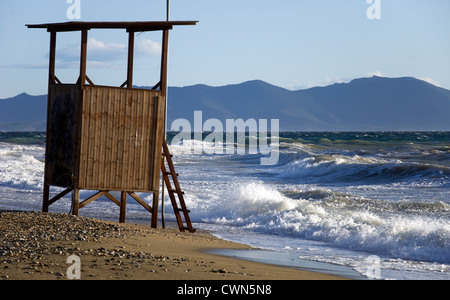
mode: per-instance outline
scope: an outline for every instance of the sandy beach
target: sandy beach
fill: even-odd
[[[69,256],[76,255],[81,260],[80,272],[82,280],[333,280],[342,278],[331,275],[235,259],[206,252],[212,249],[248,249],[248,246],[219,239],[205,232],[198,232],[194,234],[182,233],[175,229],[152,229],[147,225],[122,224],[73,216],[65,214],[50,214],[34,212],[0,212],[0,280],[68,280],[67,271],[75,262],[67,263]]]

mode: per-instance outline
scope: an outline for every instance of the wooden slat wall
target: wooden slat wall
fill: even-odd
[[[46,184],[63,187],[72,187],[74,183],[74,171],[76,163],[76,146],[75,141],[77,125],[77,120],[79,97],[79,88],[77,85],[61,84],[50,84],[48,98],[47,139],[45,179]]]
[[[164,109],[165,102],[160,91],[93,86],[86,86],[83,92],[83,101],[80,144],[80,156],[78,188],[83,189],[132,191],[141,192],[151,192],[159,190],[161,156]]]

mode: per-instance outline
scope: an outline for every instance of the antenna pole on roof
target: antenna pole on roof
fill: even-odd
[[[166,20],[169,21],[170,17],[170,0],[167,0],[167,9],[166,13],[167,12],[166,16]]]
[[[161,215],[162,226],[165,230],[165,206],[164,202],[165,194],[164,196],[165,184],[163,176],[162,179],[162,188]],[[165,117],[164,132],[164,138],[166,141],[167,137],[167,110],[168,100],[167,102],[168,96],[168,89],[167,87],[166,94]],[[170,19],[170,0],[167,0],[166,11],[166,21],[168,22]],[[164,155],[162,159],[165,159]]]

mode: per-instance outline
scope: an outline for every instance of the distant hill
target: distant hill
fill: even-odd
[[[287,131],[411,131],[428,131],[439,130],[446,131],[450,130],[450,91],[414,78],[393,78],[374,77],[357,79],[349,83],[345,83],[296,91],[291,91],[271,85],[262,81],[251,81],[240,84],[220,87],[213,87],[201,85],[179,88],[170,88],[169,93],[169,125],[175,118],[186,118],[192,121],[193,115],[193,110],[203,110],[203,119],[216,118],[222,120],[229,118],[279,119],[281,129]]]
[[[12,98],[0,100],[0,131],[46,131],[46,117],[47,97],[46,95],[40,96],[33,96],[23,93]]]
[[[194,110],[203,111],[203,121],[212,118],[220,119],[225,126],[225,119],[279,119],[281,130],[292,131],[450,131],[450,91],[411,77],[397,78],[371,77],[358,79],[345,83],[296,91],[291,91],[260,81],[250,81],[239,84],[217,87],[202,85],[169,88],[168,123],[169,130],[173,120],[180,118],[188,119],[193,126]],[[0,130],[45,130],[46,96],[32,96],[23,93],[13,98],[0,100]]]

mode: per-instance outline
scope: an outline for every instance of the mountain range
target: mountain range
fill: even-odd
[[[202,85],[169,88],[168,117],[168,130],[174,119],[183,118],[189,120],[193,127],[194,111],[202,111],[203,122],[212,118],[218,119],[225,124],[225,119],[279,119],[281,131],[450,131],[450,91],[411,77],[389,78],[373,76],[375,77],[356,79],[348,83],[339,83],[328,86],[292,91],[257,80],[245,82],[240,84],[217,87]],[[46,107],[46,96],[31,96],[24,93],[12,98],[0,100],[0,131],[45,131]]]

